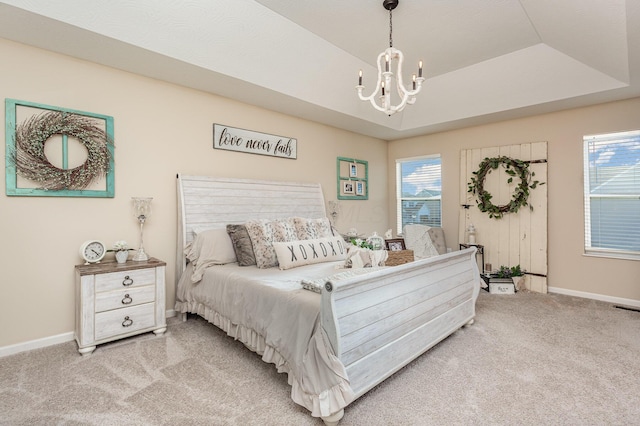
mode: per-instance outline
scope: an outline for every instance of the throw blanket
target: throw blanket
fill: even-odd
[[[349,268],[366,268],[382,266],[388,257],[388,252],[385,250],[372,250],[359,247],[353,245],[348,247],[348,251],[347,258],[344,265]]]
[[[434,246],[428,231],[431,228],[425,225],[413,224],[409,224],[405,226],[403,234],[405,241],[406,248],[414,251],[415,260],[423,259],[440,255]]]
[[[256,267],[241,267],[236,264],[218,265],[207,268],[199,284],[193,284],[190,279],[193,269],[190,264],[178,283],[175,311],[197,313],[262,356],[263,361],[275,364],[278,371],[287,373],[293,400],[311,411],[313,417],[327,416],[342,409],[354,399],[344,367],[335,355],[327,337],[320,325],[320,298],[318,294],[302,289],[299,285],[304,278],[330,276],[344,261],[309,265],[282,271],[277,268],[260,269]]]
[[[330,281],[334,282],[340,280],[382,269],[384,267],[371,267],[369,268],[351,269],[344,272],[339,273],[329,276],[321,278],[315,279],[304,279],[300,282],[303,288],[320,294],[326,282]]]

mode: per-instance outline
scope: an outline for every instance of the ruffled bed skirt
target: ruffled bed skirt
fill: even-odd
[[[297,377],[290,367],[286,359],[273,347],[267,344],[264,337],[253,330],[241,325],[234,324],[227,318],[203,304],[195,302],[182,302],[176,301],[175,308],[176,312],[197,314],[224,331],[228,335],[241,342],[249,349],[261,356],[264,362],[275,364],[278,373],[288,373],[288,384],[292,387],[291,396],[293,401],[309,410],[314,417],[326,417],[341,410],[354,400],[354,394],[350,386],[344,367],[338,358],[334,355],[325,332],[319,325],[316,326],[305,358],[305,364],[320,366],[327,367],[320,374],[326,375],[327,368],[336,379],[337,383],[333,386],[316,393],[309,392],[304,385],[305,378]]]

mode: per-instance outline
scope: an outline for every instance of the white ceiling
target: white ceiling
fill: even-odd
[[[405,80],[423,59],[426,80],[415,104],[389,117],[356,98],[357,70],[364,71],[365,94],[370,93],[376,71],[375,59],[389,45],[389,17],[380,0],[109,0],[69,0],[45,2],[41,0],[1,0],[0,5],[0,37],[16,41],[220,95],[281,112],[387,140],[620,99],[640,96],[640,0],[402,0],[393,14],[393,45],[405,54]]]

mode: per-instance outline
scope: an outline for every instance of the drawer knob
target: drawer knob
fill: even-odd
[[[129,294],[125,294],[121,302],[123,305],[127,305],[132,303],[132,299]]]
[[[132,285],[134,281],[127,275],[122,282],[122,285],[125,286],[130,286]]]
[[[122,321],[122,326],[124,327],[128,327],[132,325],[133,324],[133,320],[128,316],[125,316],[123,323]]]

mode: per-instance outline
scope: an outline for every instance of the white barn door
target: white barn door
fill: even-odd
[[[497,269],[502,265],[511,267],[519,264],[527,273],[525,277],[525,285],[528,290],[547,293],[547,163],[547,142],[537,142],[524,144],[489,148],[462,150],[461,157],[460,207],[459,234],[461,240],[466,242],[468,226],[472,223],[476,229],[476,243],[484,246],[485,262],[491,264],[492,269]],[[530,190],[528,202],[532,209],[527,206],[523,207],[516,213],[506,213],[501,219],[489,218],[488,214],[480,211],[477,206],[475,194],[468,192],[468,183],[484,158],[491,158],[504,156],[525,161],[531,161],[529,168],[530,172],[535,172],[534,180],[546,183]],[[511,184],[507,183],[509,177],[501,166],[486,175],[484,187],[492,196],[492,204],[497,205],[508,204],[513,196],[513,189],[520,182],[516,177]]]

